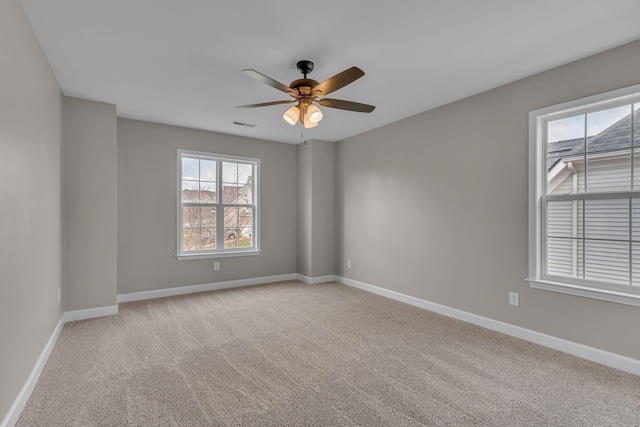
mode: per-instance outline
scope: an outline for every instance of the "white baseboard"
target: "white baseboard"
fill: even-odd
[[[107,316],[114,315],[118,315],[118,305],[109,306],[87,309],[68,311],[64,313],[63,319],[65,323],[74,321],[83,320]]]
[[[336,281],[336,276],[334,275],[329,275],[313,277],[306,276],[301,274],[297,274],[297,280],[304,282],[304,283],[312,285],[317,284]]]
[[[211,283],[162,289],[123,294],[117,295],[117,302],[120,303],[138,301],[201,292],[246,286],[257,285],[282,281],[297,280],[299,276],[295,273],[246,279],[228,281]]]
[[[634,359],[545,334],[467,312],[407,295],[336,275],[335,280],[340,283],[376,294],[466,322],[550,348],[607,366],[640,376],[640,360]]]
[[[61,332],[65,322],[63,314],[56,326],[45,346],[25,384],[20,392],[0,425],[0,427],[12,427],[16,424],[34,389],[36,384]]]

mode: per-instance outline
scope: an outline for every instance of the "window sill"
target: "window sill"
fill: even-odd
[[[175,256],[177,260],[185,260],[208,259],[238,257],[259,255],[261,251],[259,250],[253,250],[249,251],[224,252],[218,253],[204,253],[184,254],[180,254]]]
[[[526,279],[529,284],[532,288],[567,294],[572,295],[622,304],[636,306],[640,307],[640,295],[590,287],[544,280],[538,279]]]

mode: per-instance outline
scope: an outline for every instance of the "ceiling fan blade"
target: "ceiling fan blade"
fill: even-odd
[[[244,108],[242,109],[251,108],[268,106],[284,104],[288,104],[296,102],[296,100],[285,100],[281,101],[277,101],[269,102],[254,104],[245,105],[234,107],[237,108]]]
[[[375,108],[375,106],[360,103],[349,101],[342,100],[336,99],[325,98],[316,101],[322,106],[339,109],[360,112],[368,113],[372,112]]]
[[[290,95],[296,97],[298,96],[298,93],[294,90],[287,86],[269,77],[254,70],[250,69],[244,69],[243,72],[247,75],[257,80],[277,89],[289,94]]]
[[[362,70],[356,67],[352,67],[344,71],[335,75],[315,86],[312,90],[314,96],[325,96],[353,82],[366,74]]]

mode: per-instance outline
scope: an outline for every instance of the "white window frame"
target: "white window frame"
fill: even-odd
[[[176,259],[181,260],[206,259],[258,255],[261,251],[260,246],[260,159],[189,150],[177,149],[177,197],[176,204],[177,246]],[[242,206],[251,206],[254,212],[252,237],[253,247],[243,248],[233,248],[225,249],[223,244],[217,245],[216,249],[183,251],[183,223],[182,184],[182,161],[183,157],[213,160],[217,162],[216,171],[217,176],[216,185],[217,200],[215,204],[217,212],[223,212],[223,206],[228,205],[222,203],[222,162],[226,161],[253,165],[252,186],[252,204]],[[218,216],[215,235],[224,236],[224,220],[220,221]]]
[[[627,104],[640,102],[640,84],[629,87],[531,111],[529,115],[529,275],[527,280],[532,288],[635,306],[640,306],[640,286],[618,285],[590,280],[546,275],[546,221],[545,202],[550,198],[547,194],[546,129],[547,122],[579,114],[591,112]],[[609,197],[621,198],[640,197],[640,190],[618,192],[609,192]],[[593,198],[600,199],[606,197],[603,192],[593,197],[588,193],[584,193],[580,196],[586,200]],[[633,121],[631,147],[634,144]],[[555,200],[561,200],[562,196],[550,196]],[[636,146],[636,151],[640,151],[640,146]],[[634,162],[634,154],[631,158]],[[633,162],[631,166],[633,172]]]

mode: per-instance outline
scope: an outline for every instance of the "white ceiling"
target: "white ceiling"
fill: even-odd
[[[398,0],[394,1],[334,0],[297,2],[278,0],[20,0],[65,94],[116,104],[119,116],[289,143],[300,143],[304,138],[337,141],[471,95],[640,38],[640,0]],[[324,108],[325,117],[317,128],[306,130],[286,124],[281,117],[288,106],[275,106],[245,110],[233,108],[238,105],[288,99],[287,95],[244,75],[240,70],[250,67],[287,85],[301,76],[294,65],[301,59],[313,60],[316,68],[309,77],[321,81],[353,65],[362,68],[367,75],[330,96],[375,105],[375,112],[367,114]],[[234,121],[256,124],[255,129],[237,126]]]

